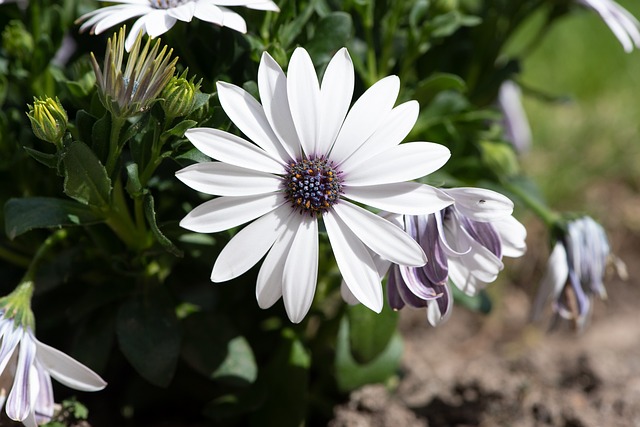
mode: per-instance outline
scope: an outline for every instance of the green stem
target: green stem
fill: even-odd
[[[18,266],[23,267],[28,267],[30,263],[30,259],[22,255],[17,254],[2,246],[0,246],[0,258],[1,258]]]
[[[525,191],[522,187],[508,182],[502,184],[505,189],[513,194],[517,197],[532,211],[544,222],[547,227],[551,228],[557,226],[561,221],[561,215],[548,208],[548,207]]]
[[[112,176],[118,159],[120,156],[122,148],[120,144],[119,138],[122,127],[127,120],[123,118],[112,116],[112,120],[110,136],[108,157],[107,158],[106,169],[109,176]]]
[[[373,33],[374,16],[375,0],[371,0],[367,3],[366,10],[366,14],[364,18],[365,37],[367,44],[367,86],[370,87],[377,81],[378,72],[377,71],[377,57],[375,48],[374,31]]]
[[[124,195],[121,180],[117,179],[114,185],[112,196],[112,206],[107,218],[106,223],[114,232],[130,249],[139,249],[145,246],[145,240],[141,238],[141,234],[131,218]]]

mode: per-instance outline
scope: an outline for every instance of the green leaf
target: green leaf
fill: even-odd
[[[344,12],[334,12],[319,21],[316,27],[313,39],[307,43],[306,48],[313,59],[316,66],[327,64],[333,55],[341,48],[345,46],[350,39],[353,31],[353,25],[351,16]]]
[[[194,313],[184,320],[185,335],[182,356],[191,367],[204,376],[235,386],[245,386],[254,383],[258,374],[258,369],[253,352],[247,340],[238,334],[228,318],[207,313]]]
[[[180,324],[175,314],[175,310],[166,294],[157,291],[153,294],[129,299],[122,304],[118,312],[116,322],[116,331],[119,344],[123,354],[140,375],[153,384],[162,387],[167,387],[172,380],[180,351],[181,338],[181,331]]]
[[[48,167],[53,169],[57,169],[59,161],[59,158],[57,154],[45,153],[26,146],[22,148],[24,148],[28,155],[40,163]]]
[[[102,118],[99,119],[93,124],[91,134],[91,147],[98,159],[102,162],[106,163],[109,149],[111,129],[111,117],[109,113],[105,113]]]
[[[353,358],[350,346],[350,328],[348,316],[345,315],[341,321],[338,333],[336,348],[336,379],[340,390],[345,391],[349,391],[369,383],[384,382],[397,372],[400,363],[403,347],[402,340],[397,330],[393,335],[386,348],[377,358],[366,364],[360,364]]]
[[[77,141],[71,143],[65,150],[62,155],[63,162],[65,167],[64,191],[70,197],[84,204],[101,208],[106,206],[110,203],[111,181],[104,166],[100,162],[94,153],[86,144]]]
[[[193,120],[184,120],[162,134],[162,137],[174,136],[179,138],[183,137],[185,132],[189,129],[197,125],[197,122]]]
[[[137,163],[131,163],[126,166],[127,178],[126,189],[129,194],[133,197],[137,197],[142,195],[143,189],[142,185],[139,178],[139,171]]]
[[[254,413],[251,419],[253,425],[265,425],[263,420],[269,420],[269,425],[281,427],[298,427],[303,425],[307,412],[307,407],[309,396],[309,368],[311,364],[311,355],[292,329],[284,329],[279,342],[272,358],[265,367],[264,374],[261,378],[268,392],[266,400],[259,410]]]
[[[435,73],[419,83],[413,96],[421,105],[426,105],[439,93],[443,91],[450,90],[463,93],[466,91],[466,83],[462,78],[454,74],[446,73]]]
[[[178,248],[162,233],[157,224],[153,196],[148,191],[144,197],[144,209],[146,218],[156,239],[163,247],[167,251],[177,257],[183,257],[183,252]]]
[[[358,363],[366,364],[370,362],[380,355],[387,347],[396,329],[397,324],[398,314],[386,305],[380,314],[374,312],[361,304],[347,307],[347,314],[349,321],[349,332],[350,346],[352,355]]]
[[[84,110],[79,110],[76,115],[76,119],[75,122],[78,133],[78,139],[83,142],[87,143],[88,141],[92,141],[93,128],[97,120],[96,118]]]
[[[285,50],[289,48],[290,46],[306,26],[307,22],[313,14],[314,10],[314,3],[312,1],[308,3],[303,11],[292,11],[289,22],[284,21],[287,17],[282,12],[279,17],[283,22],[277,28],[278,34],[278,38],[281,48]]]
[[[49,228],[78,225],[87,225],[100,222],[105,219],[89,208],[76,202],[62,199],[41,197],[19,198],[9,199],[4,206],[5,224],[6,235],[11,239],[33,229],[42,228]]]

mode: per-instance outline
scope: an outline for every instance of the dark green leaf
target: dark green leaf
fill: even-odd
[[[93,128],[97,120],[96,118],[84,110],[79,110],[76,115],[76,119],[75,122],[78,133],[78,139],[83,142],[87,143],[93,140]]]
[[[17,198],[8,200],[4,206],[5,224],[5,230],[10,239],[36,228],[50,228],[77,225],[86,225],[100,222],[104,219],[89,208],[76,202],[62,199],[39,197],[31,198]]]
[[[84,204],[101,208],[106,206],[110,203],[111,181],[104,166],[100,162],[93,152],[86,144],[77,141],[70,144],[65,150],[63,154],[63,161],[65,168],[64,192],[70,197]]]
[[[58,155],[49,153],[45,153],[26,146],[22,148],[24,148],[28,155],[40,163],[50,168],[56,169],[58,165],[59,159]]]
[[[97,157],[101,162],[106,163],[109,149],[111,129],[111,117],[109,113],[105,113],[103,117],[99,119],[93,124],[92,128],[90,142],[91,140],[91,147]],[[87,140],[82,142],[87,142]]]
[[[316,27],[313,39],[305,46],[317,67],[328,63],[332,56],[341,48],[345,46],[351,37],[353,30],[353,25],[351,16],[344,12],[334,12],[319,21]]]
[[[137,197],[142,195],[143,188],[139,178],[139,174],[138,165],[135,163],[131,163],[126,166],[126,170],[128,179],[126,185],[126,189],[129,194],[133,197]]]
[[[167,251],[175,256],[179,257],[183,257],[183,252],[179,249],[162,233],[157,224],[153,197],[150,193],[146,193],[144,197],[144,205],[145,215],[147,220],[156,239]]]
[[[451,286],[451,288],[455,303],[460,305],[470,310],[484,314],[490,313],[492,308],[492,303],[489,296],[485,290],[480,291],[476,296],[470,296],[462,292],[455,286]]]
[[[71,354],[79,361],[98,372],[104,372],[110,355],[114,340],[115,334],[115,313],[111,306],[104,308],[93,314],[88,319],[84,318],[77,328]]]
[[[196,313],[187,317],[184,322],[185,336],[182,355],[189,365],[201,374],[213,379],[237,386],[245,386],[254,382],[257,378],[258,370],[253,352],[246,339],[238,334],[233,326],[226,317],[218,316],[206,313]]]
[[[157,291],[155,294],[132,298],[123,303],[118,312],[116,323],[116,331],[119,344],[124,355],[141,376],[153,384],[162,387],[168,386],[173,377],[180,350],[181,338],[181,328],[173,307],[166,295]]]
[[[421,105],[427,105],[434,97],[437,93],[447,90],[451,90],[459,92],[466,92],[466,84],[463,79],[456,75],[447,73],[435,73],[419,83],[413,96]]]
[[[397,330],[393,335],[385,350],[375,359],[369,363],[365,364],[359,364],[352,356],[352,352],[350,348],[350,339],[349,334],[350,328],[348,316],[344,316],[341,321],[337,339],[336,352],[336,378],[339,388],[344,391],[349,391],[369,383],[384,382],[397,372],[401,359],[403,346],[401,338]]]
[[[347,314],[349,321],[349,330],[350,346],[352,355],[358,363],[365,364],[370,362],[380,355],[387,347],[396,329],[398,316],[397,312],[395,312],[386,305],[380,314],[376,313],[362,305],[358,304],[347,308]]]
[[[311,362],[311,355],[296,335],[293,330],[285,329],[274,353],[272,358],[264,369],[264,376],[261,376],[259,381],[264,381],[268,394],[265,402],[258,411],[253,414],[252,425],[264,425],[264,420],[269,420],[269,425],[283,427],[298,427],[304,423],[308,401],[309,369]]]

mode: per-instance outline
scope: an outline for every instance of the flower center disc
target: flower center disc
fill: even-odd
[[[334,168],[333,163],[323,158],[316,159],[306,159],[296,162],[292,162],[287,169],[287,173],[284,178],[285,191],[288,199],[294,207],[299,209],[300,213],[321,214],[327,211],[337,202],[342,191],[342,182],[341,173]]]
[[[168,9],[177,7],[181,5],[189,2],[193,0],[149,0],[149,4],[150,3],[152,8],[157,9]]]

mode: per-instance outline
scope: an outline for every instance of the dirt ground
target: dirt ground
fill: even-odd
[[[624,281],[612,274],[606,282],[609,297],[607,301],[594,301],[595,308],[589,326],[579,334],[569,328],[548,332],[550,316],[538,324],[530,324],[528,317],[531,302],[548,255],[545,231],[535,221],[527,222],[529,252],[524,258],[508,264],[501,282],[494,284],[500,291],[490,316],[478,315],[457,306],[448,322],[436,328],[429,327],[422,311],[404,309],[401,315],[401,329],[406,342],[402,371],[396,386],[371,385],[352,392],[349,402],[336,408],[330,427],[469,427],[473,426],[558,427],[640,427],[640,312],[637,308],[640,294],[640,196],[622,186],[593,186],[586,197],[595,210],[590,213],[604,223],[609,232],[612,249],[627,264],[629,279]]]

